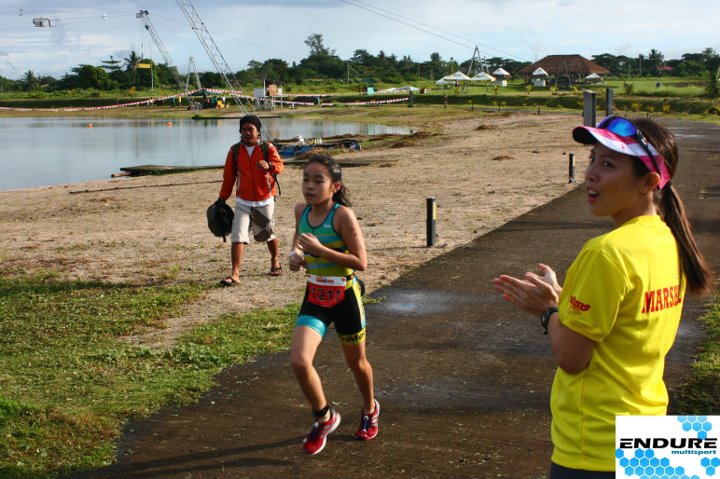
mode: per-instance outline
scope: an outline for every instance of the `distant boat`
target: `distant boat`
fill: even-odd
[[[184,166],[162,165],[138,165],[136,166],[120,167],[121,173],[115,173],[110,176],[114,178],[116,177],[129,176],[135,177],[136,176],[159,175],[195,171],[199,170],[223,168],[223,165],[215,166]]]
[[[361,147],[360,143],[354,139],[343,139],[326,142],[321,140],[312,143],[296,142],[291,143],[280,140],[279,142],[273,144],[282,158],[292,158],[299,155],[307,153],[312,150],[319,149],[338,150],[336,149],[360,151]]]
[[[361,146],[358,140],[352,139],[337,139],[326,142],[318,139],[310,143],[304,143],[304,140],[299,142],[295,140],[279,140],[273,143],[281,157],[290,159],[309,152],[316,149],[339,150],[352,150],[357,151],[361,150]],[[199,170],[223,168],[223,165],[215,166],[184,166],[162,165],[139,165],[120,168],[121,172],[112,174],[112,177],[156,175],[194,171]],[[354,162],[349,166],[363,166],[369,163]]]

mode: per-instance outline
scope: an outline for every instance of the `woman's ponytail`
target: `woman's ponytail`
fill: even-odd
[[[713,275],[697,245],[684,203],[670,181],[656,195],[656,203],[660,211],[661,216],[670,229],[677,242],[679,255],[679,261],[690,292],[700,294],[709,292],[713,286],[712,281]],[[679,157],[678,150],[675,138],[669,130],[651,120],[645,119],[632,120],[648,140],[662,156],[672,179],[675,174]]]
[[[697,293],[708,293],[712,288],[712,274],[705,260],[696,243],[690,222],[688,218],[684,203],[671,184],[662,189],[659,203],[661,215],[673,234],[677,242],[680,262],[687,281],[687,286],[690,292]]]

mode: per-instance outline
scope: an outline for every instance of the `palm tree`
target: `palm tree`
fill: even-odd
[[[653,76],[659,76],[661,72],[661,68],[664,63],[664,55],[656,49],[652,49],[647,57],[650,70]]]
[[[40,81],[32,70],[28,70],[23,77],[23,82],[25,86],[26,90],[30,91],[31,90],[38,89],[40,86]]]
[[[102,63],[104,65],[100,66],[109,72],[107,73],[111,73],[113,72],[121,69],[120,64],[123,63],[119,60],[115,60],[113,56],[109,55],[110,60],[103,60]]]
[[[126,65],[126,72],[130,72],[132,75],[132,80],[134,86],[136,82],[137,65],[142,61],[142,57],[138,56],[136,52],[132,50],[127,58],[123,59]]]

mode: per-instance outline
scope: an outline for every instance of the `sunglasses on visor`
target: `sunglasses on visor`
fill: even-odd
[[[621,137],[629,137],[635,139],[648,155],[657,173],[661,175],[661,170],[654,155],[652,153],[648,142],[640,130],[629,120],[622,117],[610,116],[605,118],[598,124],[597,128],[607,130]]]

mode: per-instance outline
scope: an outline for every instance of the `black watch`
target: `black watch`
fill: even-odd
[[[548,326],[550,318],[553,314],[558,312],[558,307],[550,307],[541,313],[540,320],[545,333],[542,334],[548,335]]]

